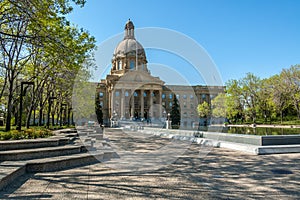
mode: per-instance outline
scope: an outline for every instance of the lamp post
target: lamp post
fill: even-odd
[[[23,107],[22,103],[23,105],[23,96],[25,96],[26,90],[28,86],[29,87],[31,85],[34,87],[34,82],[22,81],[21,84],[20,100],[19,115],[19,117],[17,129],[19,131],[21,131],[22,121],[22,112],[23,108],[21,107]],[[27,85],[27,87],[25,87],[24,89],[24,85]],[[34,90],[34,88],[32,89]]]
[[[171,129],[171,124],[170,117],[170,113],[168,113],[167,116],[167,120],[166,129]]]
[[[57,99],[57,97],[51,96],[50,98],[49,96],[48,103],[48,107],[47,122],[47,128],[49,128],[50,124],[50,119],[51,105],[54,99]]]

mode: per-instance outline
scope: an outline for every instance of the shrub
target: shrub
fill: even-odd
[[[0,140],[9,140],[11,137],[11,133],[9,132],[1,132],[0,135]]]
[[[15,130],[11,130],[13,131],[10,131],[12,141],[13,140],[17,140],[25,138],[24,137],[24,135],[22,131]]]
[[[39,128],[33,129],[35,128],[31,128],[23,131],[13,130],[12,130],[8,132],[0,132],[0,140],[13,140],[28,139],[32,139],[49,137],[54,135],[50,130],[43,128]]]

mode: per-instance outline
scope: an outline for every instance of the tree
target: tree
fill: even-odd
[[[96,96],[95,107],[97,120],[100,125],[104,124],[103,123],[103,116],[102,107],[100,103],[100,99],[99,94],[96,93],[95,98]]]
[[[226,95],[227,115],[228,119],[232,120],[232,121],[236,122],[240,120],[243,122],[243,121],[245,117],[244,107],[245,109],[244,100],[242,99],[241,90],[238,80],[229,80],[226,84]]]
[[[300,65],[293,65],[295,66],[291,66],[289,69],[285,69],[281,72],[282,80],[283,78],[282,83],[284,85],[290,99],[297,113],[298,120],[299,118],[300,120]]]
[[[204,118],[206,118],[210,115],[211,111],[209,104],[205,101],[203,103],[199,104],[198,103],[197,110],[199,117]]]
[[[279,75],[275,75],[269,78],[268,80],[269,86],[271,89],[270,98],[271,98],[273,103],[276,110],[279,113],[281,124],[283,120],[283,114],[284,110],[290,105],[289,96],[287,92],[286,87],[283,83],[283,78],[282,74]]]
[[[180,109],[177,98],[176,99],[176,95],[173,95],[173,102],[171,111],[170,116],[172,123],[172,125],[180,125],[181,116],[180,115]]]
[[[245,110],[247,115],[252,119],[253,123],[255,123],[257,115],[257,111],[258,93],[260,89],[260,86],[261,82],[260,78],[251,73],[247,73],[245,77],[239,80],[240,90],[241,88],[241,95],[242,99],[241,100],[245,102]]]
[[[1,81],[0,100],[5,92],[7,97],[6,103],[7,110],[6,131],[10,130],[11,117],[13,109],[17,107],[18,99],[17,91],[21,81],[35,81],[35,86],[34,97],[28,106],[27,111],[27,123],[29,122],[32,111],[36,109],[38,104],[40,107],[40,120],[45,105],[48,101],[50,90],[55,92],[60,98],[59,102],[70,99],[71,90],[78,70],[88,70],[89,65],[82,65],[92,58],[92,51],[95,46],[95,40],[85,31],[76,27],[72,27],[68,21],[63,16],[73,10],[70,4],[71,0],[24,0],[20,1],[12,0],[2,0],[0,4],[0,73],[6,75]],[[86,0],[72,0],[75,4],[83,6]]]
[[[211,101],[212,113],[213,116],[218,118],[219,117],[224,117],[225,119],[226,115],[227,109],[226,101],[227,97],[226,99],[226,95],[225,93],[221,93],[219,94]]]

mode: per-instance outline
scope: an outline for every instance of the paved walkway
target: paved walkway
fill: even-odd
[[[300,154],[287,154],[260,156],[247,154],[220,148],[216,148],[204,155],[203,150],[199,145],[193,144],[188,146],[184,154],[180,154],[175,162],[166,165],[159,169],[143,171],[143,168],[134,170],[113,169],[111,165],[101,163],[58,172],[31,174],[23,176],[12,185],[0,193],[0,199],[121,199],[278,199],[299,199],[300,195]],[[124,151],[131,152],[142,152],[146,154],[156,149],[162,149],[171,142],[167,140],[153,137],[144,138],[137,135],[124,133],[107,129],[106,136],[110,138],[111,143],[118,144]],[[124,164],[129,160],[119,159]],[[110,163],[116,163],[116,159]]]

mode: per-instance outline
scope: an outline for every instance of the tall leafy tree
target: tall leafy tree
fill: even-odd
[[[245,106],[245,102],[242,97],[241,93],[242,93],[240,85],[238,80],[231,80],[226,83],[226,95],[227,113],[227,117],[234,122],[236,122],[240,120],[243,121],[245,117],[245,114],[244,110]]]
[[[203,103],[199,104],[198,103],[197,110],[199,117],[204,118],[206,118],[210,116],[211,110],[209,105],[205,100]]]
[[[212,111],[212,115],[215,117],[224,117],[224,118],[226,117],[227,109],[226,99],[226,95],[225,93],[221,93],[217,95],[211,102]]]
[[[34,81],[36,86],[34,92],[34,96],[40,98],[34,98],[29,107],[27,121],[29,120],[32,109],[39,105],[41,112],[49,97],[50,90],[54,91],[61,97],[60,102],[63,98],[68,100],[71,93],[73,81],[78,70],[87,70],[90,65],[82,65],[92,57],[91,51],[94,47],[95,40],[85,31],[71,26],[69,22],[63,16],[72,11],[71,0],[25,0],[21,1],[13,0],[5,0],[0,2],[0,39],[1,73],[6,74],[2,81],[1,96],[7,91],[7,119],[6,130],[10,129],[11,114],[18,99],[16,92],[20,84],[17,80]],[[72,0],[75,4],[83,6],[85,2],[84,0]]]
[[[261,82],[260,78],[251,73],[247,73],[245,77],[239,80],[240,90],[241,88],[241,100],[244,101],[245,105],[246,114],[251,118],[254,123],[256,121],[257,113],[258,91],[259,92]]]
[[[293,105],[295,110],[296,110],[298,119],[300,119],[300,65],[293,65],[295,66],[291,66],[289,69],[285,69],[281,72],[282,80],[283,78],[282,83],[285,87],[286,90]]]

